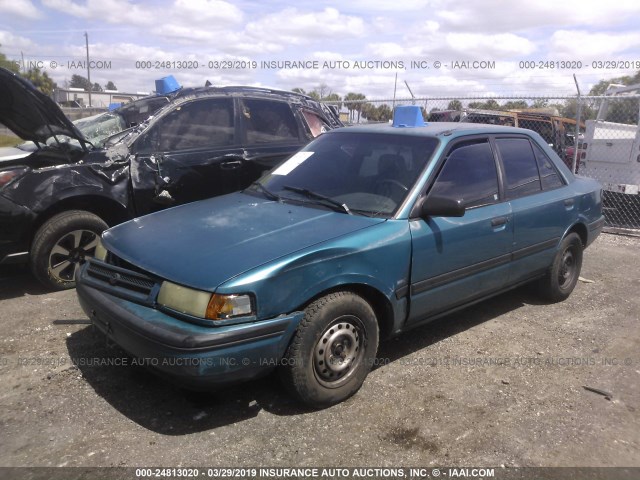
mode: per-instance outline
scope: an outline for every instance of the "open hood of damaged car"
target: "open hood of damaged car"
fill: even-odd
[[[11,130],[22,139],[44,144],[46,140],[54,135],[64,135],[77,140],[84,145],[88,143],[82,134],[65,115],[53,100],[39,91],[28,81],[16,74],[4,68],[0,68],[0,122]]]

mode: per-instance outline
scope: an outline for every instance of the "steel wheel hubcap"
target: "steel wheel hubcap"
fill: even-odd
[[[313,354],[313,364],[316,377],[322,385],[332,388],[338,387],[347,381],[361,362],[364,354],[364,338],[361,323],[355,316],[345,316],[336,320],[325,329],[315,347]]]
[[[59,281],[64,282],[74,281],[76,273],[87,257],[93,256],[98,242],[98,236],[95,232],[88,230],[74,230],[74,231],[64,234],[54,245],[49,256],[49,274]]]
[[[562,262],[561,263],[559,273],[559,283],[561,287],[565,287],[566,285],[570,284],[573,279],[574,274],[575,270],[575,261],[574,256],[571,250],[567,249],[563,254]]]

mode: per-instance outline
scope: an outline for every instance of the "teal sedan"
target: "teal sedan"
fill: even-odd
[[[302,402],[320,408],[340,402],[358,391],[375,361],[379,341],[523,284],[536,281],[541,295],[551,303],[568,298],[578,281],[584,250],[599,234],[604,222],[601,209],[601,186],[595,181],[575,176],[538,134],[529,130],[489,125],[454,123],[424,124],[417,107],[402,107],[395,113],[394,124],[341,128],[323,134],[244,191],[165,210],[124,223],[105,232],[94,256],[78,273],[77,290],[80,303],[94,325],[117,344],[157,372],[187,386],[201,389],[251,379],[277,369],[286,387]]]

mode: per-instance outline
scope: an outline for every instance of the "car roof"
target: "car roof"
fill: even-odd
[[[279,98],[304,103],[310,102],[317,103],[312,97],[299,93],[269,88],[245,86],[225,86],[221,87],[210,86],[206,87],[200,87],[184,88],[175,93],[175,99],[187,97],[213,96],[218,95],[243,96]]]
[[[459,122],[425,122],[425,126],[409,127],[394,127],[389,123],[356,125],[333,130],[329,133],[365,133],[386,134],[435,137],[444,136],[451,136],[456,137],[466,135],[509,134],[525,134],[531,136],[533,132],[527,129],[505,126]]]

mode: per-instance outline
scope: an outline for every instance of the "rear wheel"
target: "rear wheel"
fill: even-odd
[[[44,223],[37,232],[32,245],[30,257],[32,271],[38,280],[48,287],[57,290],[69,289],[75,287],[75,275],[81,265],[85,262],[87,258],[93,256],[100,235],[108,226],[101,218],[89,212],[80,210],[72,210],[55,215]]]
[[[581,269],[583,254],[583,246],[580,237],[575,233],[571,233],[563,239],[550,269],[545,277],[539,283],[541,293],[544,298],[553,302],[557,302],[565,300],[572,292],[578,280]]]
[[[283,382],[290,392],[303,402],[317,408],[323,408],[343,401],[358,391],[371,368],[375,359],[378,343],[378,326],[375,314],[370,305],[361,297],[350,292],[336,292],[323,297],[309,305],[288,349],[280,372]]]

